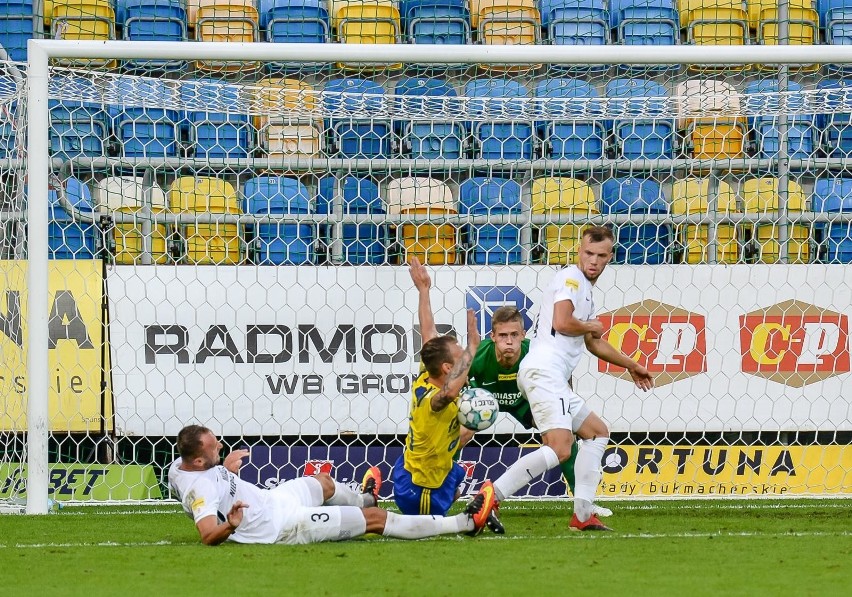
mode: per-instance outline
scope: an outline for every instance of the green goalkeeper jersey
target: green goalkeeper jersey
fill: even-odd
[[[501,411],[508,413],[526,428],[531,429],[534,425],[528,401],[522,396],[517,384],[517,378],[520,362],[528,353],[530,341],[526,338],[522,342],[519,360],[511,367],[503,368],[497,361],[495,344],[490,338],[481,342],[478,348],[469,371],[470,386],[480,387],[489,391],[497,398]]]

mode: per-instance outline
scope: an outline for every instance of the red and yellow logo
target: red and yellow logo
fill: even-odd
[[[850,372],[850,356],[848,346],[848,319],[846,315],[794,300],[790,300],[740,316],[740,339],[742,359],[742,371],[795,387],[800,387],[840,374]]]
[[[698,374],[706,372],[706,337],[705,316],[651,300],[647,300],[598,316],[605,328],[604,339],[617,349],[622,351],[646,367],[655,377],[656,386],[663,385]],[[631,379],[626,370],[599,360],[598,371],[626,379]]]
[[[305,463],[303,476],[312,476],[323,473],[326,474],[331,474],[333,469],[333,461],[323,460],[310,460]]]

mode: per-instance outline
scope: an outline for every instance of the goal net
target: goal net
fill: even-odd
[[[558,268],[575,260],[583,228],[591,224],[611,225],[617,240],[613,262],[595,287],[595,305],[608,341],[652,370],[658,387],[646,394],[636,389],[624,371],[587,356],[573,376],[574,387],[612,430],[600,494],[605,497],[843,495],[852,494],[852,419],[844,386],[850,377],[848,307],[852,294],[851,175],[846,171],[852,144],[852,96],[839,66],[817,63],[792,68],[749,64],[718,66],[710,48],[704,65],[528,64],[487,58],[468,64],[353,62],[344,49],[328,61],[242,61],[223,55],[154,62],[143,55],[98,69],[67,59],[53,62],[49,75],[50,229],[50,496],[64,501],[123,501],[168,499],[164,473],[175,455],[174,437],[186,423],[206,424],[231,448],[250,448],[241,476],[266,487],[300,475],[328,472],[355,486],[371,464],[387,475],[402,452],[421,340],[416,295],[405,264],[414,256],[428,265],[437,328],[465,339],[465,309],[474,309],[482,336],[487,336],[496,307],[516,304],[531,330],[544,286]],[[536,432],[505,416],[461,450],[465,493],[498,474],[541,440]],[[20,193],[4,189],[2,340],[5,360],[15,313],[10,297],[23,279]],[[24,410],[12,379],[4,372],[1,483],[18,487],[25,443]],[[522,489],[521,496],[557,498],[567,494],[558,470]],[[16,163],[7,160],[3,176],[22,185]],[[19,86],[6,102],[22,100]]]

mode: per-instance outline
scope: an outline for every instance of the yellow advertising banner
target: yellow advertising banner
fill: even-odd
[[[604,473],[600,494],[612,497],[656,496],[664,497],[753,496],[758,495],[773,496],[819,494],[852,494],[852,446],[682,446],[621,445],[608,447],[604,457]]]
[[[112,401],[109,366],[109,348],[106,343],[103,315],[104,306],[102,264],[100,260],[58,260],[49,262],[49,349],[48,374],[50,427],[52,431],[91,432],[112,431]],[[0,430],[21,431],[26,429],[28,379],[26,370],[27,346],[23,339],[27,337],[27,267],[24,261],[0,261]]]

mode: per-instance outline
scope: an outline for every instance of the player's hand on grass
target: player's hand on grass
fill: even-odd
[[[241,467],[243,458],[249,457],[249,451],[244,449],[236,450],[228,454],[224,459],[223,466],[232,473],[237,474]]]
[[[409,268],[410,275],[415,286],[420,291],[428,290],[431,286],[431,280],[425,267],[422,265],[417,257],[413,257],[409,263],[410,269]]]
[[[631,377],[637,386],[644,391],[648,391],[654,387],[654,382],[651,373],[643,366],[637,363],[633,368],[629,369]]]
[[[235,501],[226,518],[229,525],[235,530],[241,523],[243,518],[243,509],[248,508],[249,505],[239,500]]]

